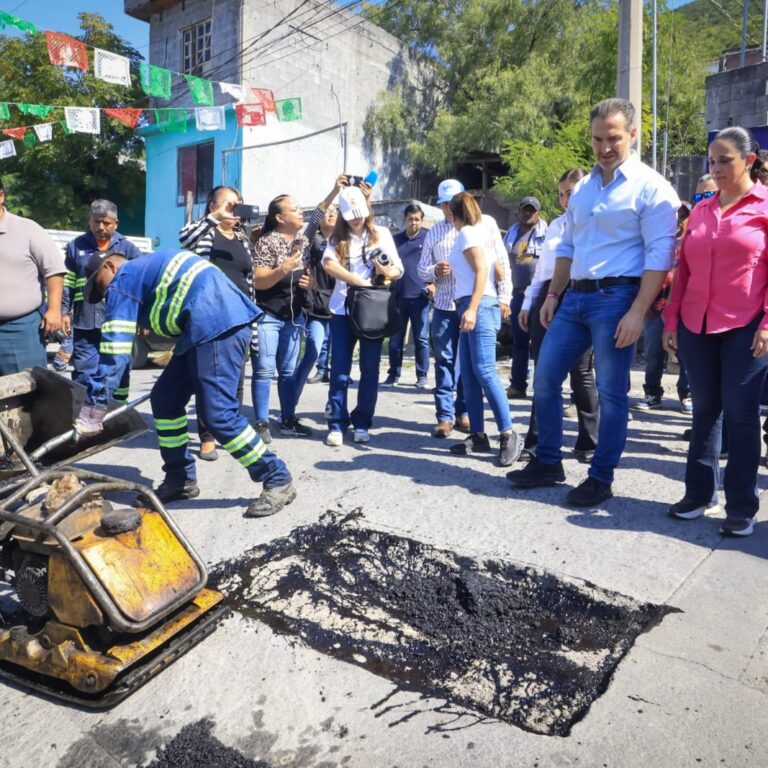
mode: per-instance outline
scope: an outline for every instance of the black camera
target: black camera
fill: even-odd
[[[232,213],[234,216],[238,217],[243,221],[247,221],[256,220],[259,216],[260,210],[259,206],[239,203],[234,205]]]
[[[385,267],[390,266],[391,262],[390,257],[379,248],[375,248],[369,252],[369,258],[377,261],[380,266]]]

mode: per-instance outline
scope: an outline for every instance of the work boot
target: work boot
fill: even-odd
[[[453,429],[453,423],[449,421],[439,421],[433,429],[432,436],[435,438],[443,439],[449,437]]]
[[[166,478],[156,489],[155,494],[162,503],[166,503],[179,500],[191,499],[200,495],[200,489],[195,481],[186,481],[182,483],[176,480],[170,481]]]
[[[599,505],[613,497],[611,485],[602,482],[588,476],[584,481],[566,495],[566,503],[574,506],[583,507],[595,507]]]
[[[291,503],[296,498],[296,490],[290,481],[289,483],[271,488],[264,488],[259,498],[250,503],[245,513],[245,517],[266,517],[277,513],[285,506]]]
[[[535,455],[524,468],[507,473],[507,478],[515,487],[524,488],[531,488],[552,486],[565,482],[565,474],[561,460],[552,464],[541,462]]]
[[[455,430],[469,435],[470,429],[470,424],[468,416],[464,415],[456,418],[454,425]]]
[[[464,441],[451,445],[449,449],[452,454],[457,455],[471,455],[480,452],[489,452],[491,448],[487,434],[483,433],[471,433]]]

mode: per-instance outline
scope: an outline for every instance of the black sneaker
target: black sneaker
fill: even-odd
[[[483,433],[471,433],[466,439],[459,443],[453,444],[449,449],[452,454],[457,455],[470,455],[479,452],[491,452],[491,446],[487,434]]]
[[[719,508],[718,503],[708,502],[700,502],[684,497],[681,501],[674,504],[669,507],[668,512],[669,516],[684,520],[695,519],[709,512],[716,512]]]
[[[507,478],[515,487],[530,488],[552,486],[565,482],[565,474],[561,461],[549,465],[541,461],[535,455],[523,469],[507,472]]]
[[[277,513],[285,506],[291,503],[296,498],[296,491],[291,482],[283,485],[263,490],[259,498],[250,503],[245,513],[245,517],[266,517]]]
[[[391,387],[395,386],[398,382],[399,378],[391,374],[386,377],[386,379],[379,385],[382,387]]]
[[[517,459],[518,462],[523,462],[527,463],[533,460],[536,454],[536,447],[534,446],[530,448],[523,448],[519,455]]]
[[[572,451],[573,456],[579,463],[590,464],[594,458],[595,450],[583,450],[574,448]]]
[[[613,497],[611,485],[603,483],[591,477],[587,477],[580,485],[570,491],[566,497],[566,503],[574,506],[585,507],[594,507]]]
[[[256,425],[256,430],[259,436],[264,443],[268,444],[272,442],[272,434],[271,436],[269,421],[258,421]]]
[[[723,536],[744,537],[750,536],[753,532],[755,522],[755,518],[735,517],[729,515],[720,527],[719,531]]]
[[[524,439],[513,430],[500,435],[499,465],[505,467],[513,465],[517,460],[523,449]]]
[[[283,435],[287,435],[297,437],[311,437],[313,434],[313,430],[301,424],[298,418],[291,419],[281,422],[280,433]]]
[[[162,503],[166,503],[179,500],[192,499],[200,495],[200,489],[195,481],[187,481],[183,483],[176,481],[172,481],[164,480],[156,489],[155,494]]]

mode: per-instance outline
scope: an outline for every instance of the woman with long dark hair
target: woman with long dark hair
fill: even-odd
[[[332,355],[329,396],[329,430],[326,445],[337,447],[343,443],[343,432],[352,424],[354,431],[353,438],[355,442],[366,443],[370,440],[369,431],[372,425],[378,393],[379,371],[383,339],[373,340],[361,339],[359,357],[361,376],[359,384],[357,405],[350,415],[347,406],[347,393],[354,349],[356,342],[346,311],[345,303],[348,285],[369,286],[375,275],[382,275],[385,279],[396,280],[403,274],[402,265],[389,229],[376,225],[366,197],[358,187],[346,187],[339,195],[339,214],[334,230],[323,257],[323,267],[336,281],[329,305],[331,316],[330,320]]]
[[[693,403],[692,435],[688,455],[683,499],[669,508],[670,515],[680,519],[693,519],[705,514],[716,490],[716,465],[720,442],[721,411],[729,434],[728,457],[723,480],[727,516],[720,529],[722,535],[750,536],[758,509],[757,476],[761,450],[759,412],[760,399],[768,367],[768,189],[757,181],[763,162],[757,158],[759,148],[749,131],[736,125],[719,131],[708,149],[710,172],[718,190],[717,194],[698,203],[692,210],[680,251],[680,263],[669,301],[664,310],[665,330],[663,340],[666,350],[679,352],[686,366]]]
[[[270,202],[264,224],[254,244],[253,267],[255,301],[265,314],[258,324],[258,352],[252,354],[252,393],[258,431],[265,443],[271,442],[269,423],[269,399],[272,379],[276,369],[278,374],[278,394],[280,405],[280,434],[294,436],[311,436],[312,430],[302,424],[296,417],[296,389],[294,376],[306,320],[303,309],[306,290],[312,285],[309,270],[309,242],[300,232],[304,224],[303,214],[296,201],[290,195],[280,195]]]
[[[486,235],[481,225],[482,214],[473,197],[468,192],[462,192],[453,197],[450,204],[454,226],[458,233],[448,259],[454,280],[454,296],[457,312],[460,318],[459,359],[462,384],[470,423],[470,434],[464,441],[453,445],[450,449],[453,454],[468,454],[491,451],[490,441],[484,430],[484,395],[491,406],[500,435],[499,464],[509,467],[518,457],[522,448],[522,440],[512,428],[508,399],[496,369],[496,338],[501,326],[501,311],[494,281],[496,257],[486,246]]]
[[[234,206],[243,201],[238,189],[227,186],[217,186],[210,191],[206,204],[204,218],[188,223],[179,231],[179,240],[182,247],[208,259],[223,272],[247,296],[252,297],[252,255],[251,246],[240,219],[233,212]],[[207,461],[215,461],[218,457],[214,438],[200,414],[198,414],[198,431],[201,443],[198,457]],[[244,363],[237,391],[238,400],[242,405],[244,388],[245,368]]]

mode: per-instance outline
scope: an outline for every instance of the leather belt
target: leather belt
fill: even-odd
[[[610,277],[594,280],[585,279],[583,280],[571,280],[569,286],[573,290],[580,292],[593,292],[603,288],[624,285],[640,285],[641,281],[640,277],[621,276],[623,277]]]

